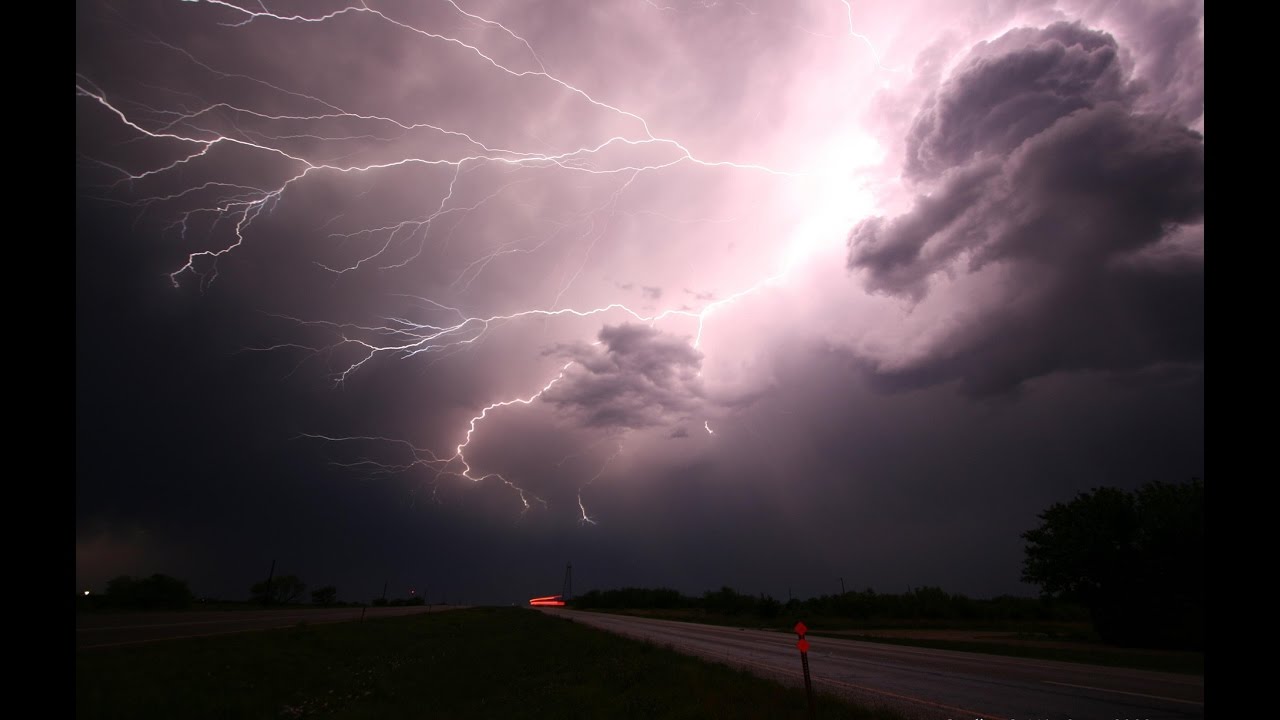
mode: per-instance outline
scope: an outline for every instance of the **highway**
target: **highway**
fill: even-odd
[[[809,635],[809,662],[816,689],[840,695],[867,704],[889,706],[913,718],[1083,720],[1176,720],[1204,717],[1204,677],[974,653],[899,646]],[[802,682],[801,665],[793,634],[549,608],[541,611],[622,635],[673,647],[678,651],[713,659],[791,684]]]
[[[208,611],[101,614],[78,613],[76,617],[76,650],[129,645],[167,640],[289,627],[302,623],[317,624],[360,620],[363,612],[367,619],[390,617],[455,609],[460,606],[420,606],[349,608]]]

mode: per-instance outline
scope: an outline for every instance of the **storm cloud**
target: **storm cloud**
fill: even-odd
[[[511,603],[557,590],[569,560],[580,588],[666,584],[694,594],[723,585],[784,597],[870,586],[891,591],[929,583],[976,595],[1035,592],[1019,582],[1020,535],[1047,505],[1094,486],[1203,476],[1204,240],[1203,3],[1178,1],[1002,0],[995,2],[641,2],[427,3],[397,0],[276,7],[272,2],[76,3],[77,582],[96,588],[115,574],[165,572],[190,580],[196,593],[239,599],[272,565],[352,601],[421,589],[432,600]]]
[[[1199,363],[1203,356],[1203,254],[1184,240],[1202,230],[1204,207],[1204,138],[1167,115],[1140,112],[1113,37],[1075,24],[1057,23],[1041,30],[1017,29],[975,49],[917,116],[907,140],[906,172],[924,188],[909,212],[889,219],[876,217],[861,221],[850,234],[849,267],[866,273],[868,288],[918,302],[957,274],[989,273],[996,297],[944,336],[925,357],[883,374],[885,383],[907,385],[961,379],[973,392],[1003,392],[1028,379],[1061,370],[1132,370],[1153,365]]]
[[[700,407],[704,395],[698,377],[702,356],[687,339],[673,336],[644,325],[629,324],[607,326],[599,332],[599,343],[567,345],[556,348],[555,354],[572,360],[573,364],[564,371],[564,377],[543,395],[543,399],[590,427],[637,429],[668,423],[688,415]]]

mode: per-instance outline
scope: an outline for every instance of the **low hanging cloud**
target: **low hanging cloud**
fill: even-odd
[[[543,395],[542,399],[573,416],[586,426],[595,428],[636,429],[671,423],[688,416],[703,404],[704,395],[698,376],[703,356],[685,339],[638,323],[604,327],[598,335],[599,343],[562,345],[550,352],[574,361],[561,380]]]
[[[1042,29],[1016,29],[992,42],[979,44],[919,112],[907,137],[906,175],[921,188],[911,210],[891,219],[876,217],[863,221],[849,234],[849,268],[864,272],[868,289],[919,303],[934,292],[956,292],[955,303],[970,301],[946,282],[997,264],[1002,272],[990,274],[996,296],[944,333],[924,356],[876,373],[885,384],[912,386],[959,379],[975,393],[1005,392],[1028,379],[1062,370],[1130,370],[1159,365],[1200,363],[1203,358],[1203,137],[1167,113],[1144,112],[1150,101],[1126,75],[1122,51],[1110,35],[1072,23],[1058,23]]]

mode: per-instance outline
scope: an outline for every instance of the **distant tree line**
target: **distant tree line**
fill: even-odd
[[[251,602],[264,605],[277,605],[301,603],[308,586],[297,575],[287,574],[266,579],[250,586]],[[354,604],[337,602],[338,591],[335,585],[327,585],[310,591],[311,604],[325,606],[342,606]]]
[[[425,600],[420,596],[415,596],[408,598],[397,598],[389,600],[385,598],[377,598],[372,601],[372,605],[377,607],[388,606],[420,606],[425,604]]]
[[[158,573],[144,578],[120,576],[109,581],[104,593],[77,595],[77,608],[81,610],[131,609],[138,610],[177,610],[189,608],[196,599],[186,581]],[[264,605],[299,603],[307,585],[294,575],[284,575],[257,583],[250,587],[251,602]],[[329,585],[311,591],[310,596],[312,604],[324,606],[342,606],[359,604],[337,602],[337,587]],[[416,601],[396,601],[391,604],[421,604],[421,599]],[[200,602],[210,602],[206,597]]]
[[[120,576],[109,581],[104,593],[84,598],[90,608],[97,609],[174,610],[186,609],[192,604],[194,597],[186,581],[158,573],[144,578],[128,576]]]
[[[295,575],[281,575],[253,584],[250,588],[251,601],[262,605],[281,604],[288,604],[297,601],[306,590],[307,585]]]
[[[865,621],[1072,621],[1089,619],[1102,641],[1122,645],[1203,650],[1205,577],[1203,481],[1198,479],[1182,484],[1151,482],[1134,491],[1099,487],[1066,503],[1056,503],[1040,514],[1041,525],[1022,534],[1026,541],[1022,580],[1041,586],[1041,598],[1004,596],[978,600],[926,586],[900,594],[879,594],[870,589],[790,601],[784,604],[767,595],[744,594],[726,586],[694,598],[668,588],[627,588],[589,592],[571,600],[571,606],[584,609],[693,609],[720,616],[843,618]]]
[[[936,620],[961,621],[1080,620],[1086,617],[1081,607],[1045,599],[1002,596],[990,599],[973,599],[961,594],[950,594],[937,587],[919,587],[902,594],[878,593],[871,589],[792,600],[785,604],[766,594],[753,595],[739,592],[728,586],[715,591],[707,591],[698,597],[688,596],[669,588],[626,588],[602,591],[594,590],[572,599],[571,606],[582,609],[693,609],[716,615],[733,616],[752,616],[770,620],[783,615],[792,616],[846,618],[867,621],[901,621]]]

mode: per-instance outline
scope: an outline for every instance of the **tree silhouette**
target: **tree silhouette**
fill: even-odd
[[[250,589],[252,600],[264,604],[285,604],[294,602],[301,596],[308,586],[297,577],[293,575],[283,575],[254,584]]]
[[[330,585],[319,588],[311,592],[311,596],[313,604],[324,605],[332,604],[336,601],[337,590],[335,586]]]
[[[184,609],[192,603],[193,596],[186,582],[169,576],[158,573],[146,578],[136,578],[128,576],[120,576],[108,582],[103,602],[103,606],[142,609]]]
[[[1042,525],[1023,534],[1026,544],[1022,580],[1040,585],[1046,595],[1080,603],[1089,609],[1096,632],[1107,642],[1166,647],[1203,648],[1204,579],[1203,482],[1197,479],[1185,484],[1149,483],[1133,493],[1114,488],[1097,488],[1066,503],[1056,503],[1040,515]]]

